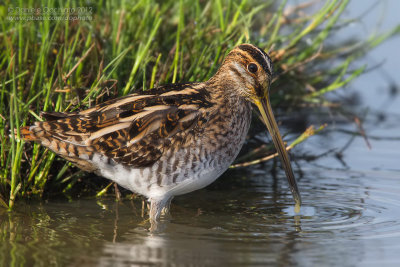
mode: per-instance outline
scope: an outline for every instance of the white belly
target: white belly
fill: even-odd
[[[176,181],[172,183],[172,178],[168,180],[167,174],[155,173],[158,168],[158,164],[157,163],[150,167],[140,168],[130,168],[120,165],[107,163],[107,158],[98,154],[93,157],[93,161],[99,168],[98,174],[111,180],[123,187],[132,191],[153,199],[163,198],[166,196],[174,196],[184,194],[205,187],[214,181],[230,166],[231,162],[227,162],[220,166],[202,166],[200,170],[195,172],[188,171],[189,175],[185,175],[185,171],[181,170],[177,177]],[[158,176],[162,176],[163,182],[160,184],[157,178]]]

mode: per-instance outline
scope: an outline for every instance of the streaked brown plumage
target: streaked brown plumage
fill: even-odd
[[[116,182],[122,186],[148,197],[151,203],[150,216],[152,223],[156,222],[163,208],[167,207],[173,196],[186,193],[206,186],[220,176],[234,160],[243,144],[250,125],[251,113],[251,103],[255,103],[260,110],[283,162],[288,179],[297,204],[300,204],[300,198],[289,160],[268,102],[268,91],[272,73],[271,61],[264,51],[250,44],[243,44],[233,49],[228,55],[217,73],[208,82],[165,85],[146,91],[111,100],[87,110],[74,113],[41,113],[47,121],[37,122],[32,126],[22,128],[21,133],[25,140],[38,142],[85,170],[95,172]]]

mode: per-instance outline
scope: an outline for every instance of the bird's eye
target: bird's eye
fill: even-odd
[[[248,70],[252,73],[256,73],[258,69],[257,65],[253,63],[250,63],[247,68],[248,68]]]

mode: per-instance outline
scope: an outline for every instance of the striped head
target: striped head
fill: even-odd
[[[264,98],[268,96],[268,92],[273,73],[271,59],[264,51],[256,46],[249,44],[241,44],[229,52],[224,61],[220,69],[215,76],[219,78],[219,80],[227,81],[235,86],[230,87],[230,90],[234,90],[234,94],[239,95],[254,103],[255,103],[254,99]]]

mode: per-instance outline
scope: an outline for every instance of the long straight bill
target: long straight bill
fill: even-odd
[[[273,114],[268,95],[263,99],[259,99],[255,101],[255,103],[259,109],[263,119],[265,123],[272,138],[273,142],[282,162],[293,197],[295,201],[295,210],[297,214],[300,211],[301,199],[297,184],[293,173],[289,157],[284,144],[281,136],[276,122]]]

